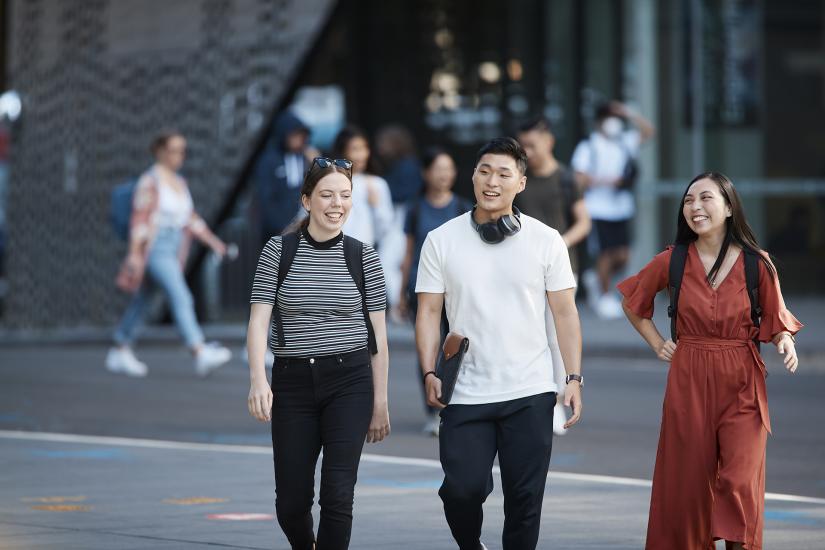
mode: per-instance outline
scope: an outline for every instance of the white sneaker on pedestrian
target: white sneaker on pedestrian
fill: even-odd
[[[430,416],[423,428],[422,431],[424,434],[429,435],[433,437],[438,437],[440,430],[440,417],[437,413]]]
[[[582,273],[582,283],[586,291],[588,305],[595,311],[597,310],[597,305],[602,293],[600,287],[597,272],[593,269],[588,269]]]
[[[608,292],[602,295],[599,299],[596,308],[597,315],[602,319],[612,320],[621,318],[624,315],[621,303],[613,293]]]
[[[201,348],[195,358],[195,366],[196,374],[200,377],[206,377],[214,370],[220,367],[226,363],[231,359],[231,351],[227,348],[216,343],[206,343]]]
[[[566,434],[568,430],[563,426],[567,421],[567,416],[566,411],[562,403],[557,403],[554,408],[553,421],[553,430],[555,435],[560,436]]]
[[[122,373],[132,377],[145,377],[148,372],[147,366],[136,358],[131,349],[127,347],[123,348],[113,347],[108,352],[105,361],[105,366],[110,372],[117,373]]]

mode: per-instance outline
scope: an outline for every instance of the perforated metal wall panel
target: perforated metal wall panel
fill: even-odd
[[[158,130],[169,126],[181,130],[190,144],[184,174],[189,181],[197,209],[209,220],[219,210],[278,99],[284,94],[297,66],[308,52],[334,4],[332,0],[13,0],[10,4],[10,85],[23,95],[24,113],[13,134],[8,201],[8,276],[10,288],[2,324],[12,328],[38,328],[110,324],[121,312],[127,298],[116,291],[112,282],[126,245],[115,238],[108,219],[111,187],[135,176],[151,163],[148,142]]]

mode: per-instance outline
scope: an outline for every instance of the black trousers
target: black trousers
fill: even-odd
[[[315,469],[319,454],[323,448],[319,504],[321,509],[317,538],[317,550],[348,549],[351,533],[354,490],[361,453],[372,416],[373,402],[373,386],[369,352],[365,350],[340,355],[298,359],[277,358],[273,368],[272,383],[273,394],[272,435],[276,489],[276,512],[279,523],[294,550],[310,550],[315,540],[311,510],[313,505]]]
[[[502,540],[504,550],[528,550],[536,548],[539,533],[541,510],[552,447],[553,411],[557,395],[551,392],[503,402],[477,405],[450,405],[441,411],[440,446],[440,458],[445,476],[439,494],[444,504],[445,515],[453,536],[461,550],[479,550],[483,517],[482,505],[493,489],[492,466],[497,453],[501,473],[505,517]]]

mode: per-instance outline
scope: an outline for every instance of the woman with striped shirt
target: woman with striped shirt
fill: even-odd
[[[301,192],[302,205],[308,214],[296,233],[270,239],[262,251],[253,285],[247,341],[251,381],[248,403],[250,414],[259,420],[271,422],[276,488],[276,510],[279,523],[294,550],[347,549],[350,541],[355,481],[364,441],[379,442],[390,433],[387,393],[388,359],[385,318],[386,292],[380,261],[373,248],[343,235],[341,229],[352,207],[351,161],[316,158],[306,175]],[[321,508],[317,539],[313,531],[314,476],[316,463],[323,449],[319,503]],[[268,331],[271,331],[271,348],[275,358],[271,386],[267,382],[264,363]],[[362,275],[359,289],[348,259],[354,244],[358,253]]]

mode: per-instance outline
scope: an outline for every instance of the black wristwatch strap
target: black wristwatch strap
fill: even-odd
[[[583,378],[581,375],[577,374],[570,374],[566,375],[565,383],[568,384],[572,381],[576,381],[579,382],[580,386],[583,386]]]
[[[427,371],[423,376],[422,380],[425,382],[426,382],[426,380],[427,376],[432,375],[437,377],[436,372],[434,371]]]

